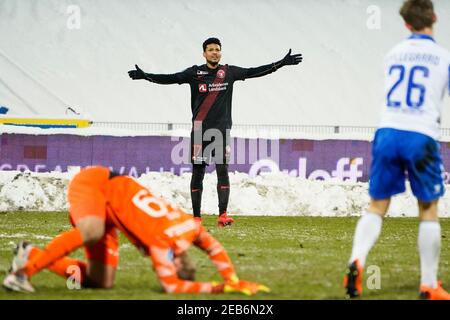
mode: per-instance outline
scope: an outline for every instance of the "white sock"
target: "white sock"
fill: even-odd
[[[377,240],[381,232],[382,222],[382,217],[377,214],[369,212],[365,212],[358,222],[356,228],[354,236],[352,253],[349,262],[351,264],[354,260],[358,259],[362,267],[364,267],[366,260],[367,255]]]
[[[441,243],[441,230],[439,222],[435,221],[422,221],[419,225],[418,243],[421,267],[421,283],[432,288],[437,288],[437,276]]]

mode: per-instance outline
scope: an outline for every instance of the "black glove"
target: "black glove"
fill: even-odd
[[[135,65],[136,70],[134,70],[128,71],[129,77],[134,80],[145,79],[146,79],[146,75],[144,71],[139,68],[138,65]]]
[[[290,49],[286,56],[280,61],[283,66],[286,65],[296,65],[302,62],[302,54],[297,54],[291,55],[292,49]]]

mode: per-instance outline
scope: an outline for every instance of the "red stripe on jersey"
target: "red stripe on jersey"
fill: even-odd
[[[202,103],[199,108],[199,112],[194,120],[194,131],[198,129],[207,115],[215,101],[219,93],[219,91],[210,91]],[[227,65],[223,65],[225,66],[220,67],[217,73],[216,72],[216,77],[213,83],[214,84],[220,84],[224,82],[225,77],[220,78],[217,75],[221,69],[222,70],[226,73],[227,69]]]

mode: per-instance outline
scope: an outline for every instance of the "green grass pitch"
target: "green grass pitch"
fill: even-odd
[[[0,288],[0,299],[266,299],[344,299],[342,284],[345,268],[350,251],[357,218],[285,217],[269,217],[237,216],[234,227],[221,229],[215,226],[216,217],[204,216],[204,225],[226,248],[236,268],[240,278],[263,283],[270,287],[272,292],[249,297],[235,294],[201,295],[170,295],[162,292],[148,258],[144,257],[121,235],[120,260],[115,287],[108,290],[92,289],[68,290],[64,279],[45,270],[32,279],[37,292],[33,294],[12,293]],[[386,218],[381,236],[368,258],[366,267],[373,265],[378,266],[381,276],[380,289],[364,289],[363,299],[417,299],[419,280],[419,261],[417,246],[418,219],[408,218]],[[19,212],[0,213],[0,276],[2,281],[8,269],[12,255],[11,248],[19,239],[26,239],[41,247],[52,237],[69,228],[67,213]],[[442,237],[440,268],[440,279],[448,290],[450,285],[450,219],[441,219]],[[192,247],[189,252],[197,267],[197,279],[204,281],[221,280],[218,274],[204,253]],[[83,251],[79,250],[73,256],[83,259]],[[371,275],[365,274],[364,284]]]

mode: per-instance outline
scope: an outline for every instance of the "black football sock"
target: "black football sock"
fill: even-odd
[[[206,169],[206,165],[200,165],[194,164],[193,167],[192,176],[190,186],[191,193],[191,197],[193,212],[194,217],[201,217],[201,205],[203,186],[203,181]]]

